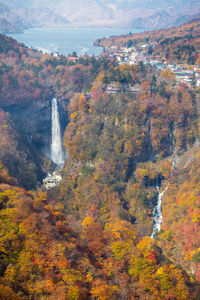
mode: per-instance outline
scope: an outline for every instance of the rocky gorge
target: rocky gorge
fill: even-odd
[[[1,139],[2,146],[0,149],[0,158],[2,161],[8,168],[11,174],[18,179],[19,184],[29,189],[34,187],[41,182],[51,165],[48,161],[50,157],[51,139],[51,105],[52,97],[48,98],[40,99],[36,101],[30,101],[26,104],[20,105],[15,104],[5,105],[7,104],[1,105],[1,114],[5,116],[1,121],[2,130],[1,131],[2,137],[6,134],[9,141],[7,146],[3,146],[3,139]],[[60,117],[61,121],[62,135],[67,124],[67,119],[66,102],[69,100],[63,99],[65,100],[60,99],[59,104],[61,113]]]

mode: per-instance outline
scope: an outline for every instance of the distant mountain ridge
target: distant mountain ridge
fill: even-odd
[[[200,12],[200,0],[146,0],[142,1],[136,0],[86,0],[42,0],[29,1],[9,0],[0,0],[0,32],[19,31],[34,26],[46,26],[65,25],[71,23],[72,26],[91,26],[95,27],[104,26],[126,27],[152,30],[160,28],[165,28],[185,23],[196,17]]]
[[[185,14],[187,15],[182,15],[178,16],[175,14],[171,14],[167,11],[163,10],[161,10],[152,15],[145,18],[143,18],[139,17],[133,20],[131,24],[131,28],[144,30],[154,30],[162,28],[169,28],[173,26],[177,26],[182,25],[186,23],[193,22],[194,19],[197,19],[200,15],[200,11],[199,14],[191,15]]]
[[[0,32],[5,32],[3,33],[12,32],[21,32],[24,28],[23,19],[19,18],[12,9],[5,5],[1,3],[0,4]]]
[[[25,29],[38,26],[50,26],[53,24],[62,25],[69,24],[69,22],[66,18],[59,15],[47,8],[31,7],[32,8],[22,7],[16,7],[4,4],[5,3],[0,3],[0,33],[16,33],[21,32]],[[3,1],[6,2],[8,1]]]
[[[0,32],[9,33],[11,33],[22,32],[22,31],[21,27],[16,26],[16,25],[11,22],[10,22],[3,18],[0,18]]]

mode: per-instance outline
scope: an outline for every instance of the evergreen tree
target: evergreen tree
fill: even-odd
[[[161,81],[160,85],[159,86],[158,91],[161,97],[166,97],[167,96],[166,89],[166,85],[167,85],[165,81]]]
[[[197,84],[197,82],[195,72],[193,72],[191,83],[192,88],[195,88]]]
[[[157,80],[155,75],[153,75],[150,86],[150,89],[151,95],[156,93],[158,89],[157,84]]]

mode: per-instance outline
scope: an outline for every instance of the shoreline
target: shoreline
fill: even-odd
[[[121,35],[128,34],[128,29],[116,27],[77,27],[69,25],[53,27],[32,27],[25,30],[21,33],[7,33],[6,36],[12,37],[12,38],[25,45],[46,53],[61,54],[67,56],[75,52],[80,56],[87,54],[91,56],[93,55],[97,56],[102,52],[102,48],[94,44],[97,39],[108,38],[112,36],[117,36]]]

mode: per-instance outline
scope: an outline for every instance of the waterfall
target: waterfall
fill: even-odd
[[[63,167],[64,163],[64,158],[62,146],[62,142],[60,128],[59,112],[58,111],[57,99],[55,97],[52,101],[52,132],[51,151],[51,158],[53,162],[57,165],[61,167]]]
[[[163,218],[162,217],[162,197],[166,191],[168,187],[166,187],[161,193],[159,186],[156,186],[157,189],[159,194],[158,195],[158,199],[157,204],[154,208],[153,213],[153,217],[154,221],[153,230],[151,237],[152,238],[153,238],[155,233],[160,231],[162,223]]]

